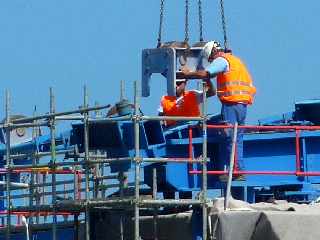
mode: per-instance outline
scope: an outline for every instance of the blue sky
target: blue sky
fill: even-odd
[[[155,47],[159,22],[159,0],[42,0],[3,0],[0,4],[0,80],[1,86],[0,97],[2,104],[0,114],[4,117],[4,92],[7,88],[12,94],[12,112],[30,115],[35,104],[41,114],[49,111],[49,86],[54,87],[58,111],[75,109],[82,104],[83,85],[86,84],[89,90],[91,105],[96,101],[102,104],[115,102],[119,97],[119,80],[126,80],[126,95],[132,98],[134,80],[140,80],[141,58],[142,49]],[[248,121],[253,122],[260,118],[293,110],[295,101],[320,97],[317,71],[320,67],[318,42],[320,42],[319,23],[320,2],[314,0],[303,3],[297,0],[277,0],[259,1],[249,0],[237,1],[225,0],[228,35],[233,52],[244,60],[253,76],[258,91],[255,103],[249,110]],[[163,37],[165,41],[184,40],[184,0],[167,0],[166,5]],[[218,0],[203,0],[204,20],[204,37],[208,40],[213,39],[222,40],[222,35]],[[142,100],[143,112],[155,115],[161,95],[165,94],[164,80],[153,79],[151,97]],[[198,41],[197,11],[196,0],[191,1],[190,29],[190,43]],[[209,112],[219,112],[219,100],[215,97],[210,99]]]

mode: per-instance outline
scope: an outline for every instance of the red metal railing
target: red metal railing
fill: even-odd
[[[17,169],[11,170],[11,173],[31,173],[31,172],[43,174],[53,174],[51,173],[60,174],[69,174],[80,173],[83,171],[77,170],[72,170],[58,169],[52,170],[54,169],[45,168],[47,169],[41,168],[27,168],[25,169]],[[7,173],[7,169],[2,169],[4,168],[0,169],[0,174],[5,174]]]
[[[56,212],[50,211],[37,211],[39,212],[31,211],[10,211],[11,216],[12,215],[15,215],[17,218],[17,224],[13,226],[21,226],[21,218],[22,216],[26,217],[47,216],[54,215],[58,215],[66,217],[70,216],[79,215],[79,212],[68,212],[60,211]],[[1,212],[0,210],[0,215],[7,215],[9,212],[6,210],[2,210]],[[0,228],[2,228],[6,227],[6,225],[0,225]]]
[[[56,215],[67,216],[78,214],[79,213],[69,212],[62,212],[56,211],[58,212],[48,211],[38,211],[40,212],[34,211],[10,211],[11,216],[12,215],[21,216],[29,217],[42,216]],[[8,214],[8,211],[6,210],[2,210],[4,211],[0,211],[0,215],[4,215]]]
[[[296,170],[294,171],[239,171],[236,167],[232,174],[236,175],[240,174],[247,175],[285,175],[308,176],[320,176],[320,171],[308,172],[301,171],[300,148],[300,135],[302,130],[306,130],[311,131],[320,130],[320,126],[261,126],[245,125],[237,127],[241,129],[270,131],[289,130],[295,130],[295,144],[296,166]],[[233,125],[207,125],[207,129],[222,129],[233,128]],[[189,159],[192,159],[192,137],[193,139],[192,132],[192,126],[189,129]],[[227,174],[229,171],[209,170],[206,174],[213,175],[218,175]],[[189,163],[189,174],[202,174],[202,170],[194,170],[190,169],[192,165]],[[235,155],[235,166],[237,166],[237,158]]]

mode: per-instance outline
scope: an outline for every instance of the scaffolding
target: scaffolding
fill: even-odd
[[[48,114],[41,115],[16,119],[10,119],[10,94],[6,90],[6,102],[5,106],[6,116],[5,120],[1,127],[5,130],[6,142],[6,166],[0,173],[6,175],[6,210],[0,213],[6,216],[6,223],[2,226],[6,233],[6,240],[10,239],[13,216],[16,216],[18,225],[20,224],[22,216],[29,217],[29,224],[33,224],[35,219],[37,224],[42,216],[45,223],[48,216],[52,222],[52,239],[57,240],[58,216],[74,216],[74,226],[78,226],[79,216],[84,213],[85,239],[90,240],[90,208],[102,206],[129,208],[133,207],[134,213],[134,239],[140,239],[140,207],[146,207],[154,210],[154,239],[157,239],[157,209],[162,206],[178,206],[193,205],[202,207],[203,239],[207,239],[207,132],[206,97],[205,84],[203,84],[202,116],[196,117],[143,116],[139,110],[140,96],[137,82],[134,82],[134,110],[132,115],[97,119],[93,121],[107,122],[132,121],[134,128],[134,157],[109,158],[106,154],[94,153],[89,150],[89,127],[92,120],[89,115],[90,112],[109,108],[109,105],[89,107],[87,90],[84,86],[83,104],[80,109],[62,112],[56,112],[55,105],[55,98],[52,87],[50,90],[50,110]],[[190,157],[186,158],[148,158],[140,156],[139,130],[141,121],[164,121],[168,120],[183,121],[201,121],[202,129],[202,157],[194,159]],[[153,168],[153,176],[152,199],[146,199],[141,196],[140,191],[141,180],[140,175],[141,166],[142,162],[153,162],[197,163],[202,165],[202,186],[199,200],[185,199],[157,199],[157,171]],[[11,131],[18,128],[31,128],[36,129],[42,127],[49,127],[50,133],[50,150],[46,152],[39,152],[37,148],[33,153],[13,153],[11,149],[10,136]],[[56,150],[56,126],[59,121],[72,121],[81,120],[84,127],[84,153],[78,153],[77,149],[69,150]],[[126,177],[124,172],[120,171],[119,174],[98,175],[96,171],[91,171],[96,164],[104,165],[110,162],[126,162],[131,161],[134,165],[134,197],[127,197],[122,194]],[[101,191],[102,198],[98,198],[99,182],[108,179],[118,180],[119,184],[110,184],[106,187],[119,187],[120,197],[107,199]],[[29,184],[14,185],[11,181],[12,174],[29,172],[31,176]],[[32,164],[15,165],[13,159],[32,158]],[[24,199],[29,198],[28,204],[20,206],[13,206],[12,199]],[[58,201],[58,197],[62,194],[66,196],[73,193],[73,198],[68,201]],[[30,191],[26,194],[15,195],[11,193],[17,189],[26,189]],[[59,174],[71,175],[74,179],[56,180]],[[124,240],[122,217],[120,223],[120,238]],[[49,157],[50,161],[46,163],[40,163],[39,159],[43,157]],[[59,155],[68,156],[62,161],[56,160]],[[46,181],[46,175],[51,175],[51,182]],[[70,190],[65,189],[68,184],[74,187]],[[33,140],[38,136],[33,131]],[[57,190],[59,186],[64,186],[63,190]],[[44,191],[50,186],[52,191]],[[84,181],[85,188],[81,188]],[[51,204],[47,203],[51,197]],[[81,179],[84,174],[85,180]],[[82,196],[84,191],[84,199]]]
[[[50,90],[50,110],[48,114],[21,118],[11,120],[10,107],[10,96],[7,90],[5,107],[6,119],[0,126],[5,132],[5,168],[0,169],[0,175],[5,176],[6,180],[0,183],[5,186],[6,195],[0,196],[0,199],[6,202],[6,210],[0,211],[1,231],[5,231],[7,240],[9,239],[15,227],[12,223],[14,217],[20,226],[22,216],[28,217],[30,225],[39,224],[42,217],[45,224],[49,217],[51,224],[53,240],[57,239],[57,226],[62,223],[58,221],[63,217],[65,225],[69,216],[74,217],[75,239],[78,239],[79,219],[83,220],[85,229],[85,239],[90,240],[90,209],[100,207],[107,207],[113,209],[130,209],[134,214],[134,240],[140,240],[140,208],[149,208],[153,213],[153,239],[158,239],[157,233],[158,209],[162,207],[187,206],[194,205],[202,208],[202,239],[207,240],[208,212],[207,176],[211,174],[219,175],[224,174],[229,174],[225,201],[225,210],[228,206],[232,178],[232,174],[260,174],[308,176],[319,176],[320,172],[305,172],[301,170],[299,137],[302,130],[319,130],[320,126],[253,126],[211,125],[207,124],[207,100],[205,88],[205,83],[202,84],[203,96],[201,117],[143,116],[140,110],[140,93],[136,81],[134,87],[134,110],[132,114],[116,117],[91,118],[89,113],[109,108],[110,104],[99,106],[89,107],[87,88],[84,88],[83,104],[80,109],[62,112],[56,112],[55,105],[55,98],[52,87]],[[272,130],[295,130],[296,158],[296,171],[243,171],[233,170],[233,162],[236,166],[235,149],[238,128],[267,131]],[[202,146],[201,157],[193,157],[192,126],[190,126],[188,132],[189,136],[188,157],[183,158],[153,157],[143,157],[141,153],[140,132],[140,125],[142,121],[167,121],[165,120],[184,121],[199,121],[201,128]],[[152,172],[152,195],[151,199],[144,198],[140,191],[141,183],[140,174],[142,163],[167,163],[169,162],[188,164],[188,174],[201,174],[202,180],[201,192],[198,199],[158,199],[157,194],[158,190],[156,167]],[[103,123],[133,121],[134,156],[118,157],[110,157],[105,153],[90,150],[89,134],[90,124],[98,122]],[[230,169],[226,171],[219,171],[207,170],[207,129],[225,129],[234,128],[232,150],[230,158]],[[10,140],[11,131],[21,128],[33,128],[32,140],[38,137],[38,127],[48,127],[50,132],[50,147],[44,151],[37,149],[31,152],[14,152]],[[83,152],[79,153],[77,147],[70,149],[56,149],[56,128],[59,121],[82,121],[83,127]],[[134,182],[127,185],[134,187],[134,196],[125,196],[124,191],[127,177],[125,172],[121,170],[116,174],[104,173],[104,166],[113,163],[127,163],[132,162],[134,169]],[[11,182],[12,176],[18,173],[30,173],[29,183]],[[119,189],[119,197],[106,197],[106,190],[113,188]],[[33,163],[18,165],[13,160],[31,158]],[[124,229],[123,216],[120,214],[120,239],[124,239]],[[13,206],[12,201],[27,199],[23,205]],[[194,170],[190,167],[193,162],[201,165],[201,169]],[[14,194],[17,189],[28,191],[20,195]],[[40,158],[49,158],[48,163],[40,163]],[[70,176],[70,179],[59,179],[59,175]],[[105,180],[117,181],[117,183],[104,184]],[[58,161],[58,156],[64,156],[64,161]],[[51,181],[47,182],[47,175],[51,176]],[[59,200],[63,194],[63,201]],[[74,195],[69,199],[70,194]],[[49,187],[50,191],[46,191]]]

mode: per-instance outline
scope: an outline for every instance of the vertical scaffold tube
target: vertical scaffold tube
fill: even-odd
[[[79,239],[79,217],[78,219],[79,215],[77,214],[75,214],[74,217],[74,231],[75,231],[74,235],[74,239],[77,240]]]
[[[121,80],[120,85],[120,101],[124,100],[125,98],[125,84],[124,80]]]
[[[32,208],[35,194],[34,188],[35,180],[35,175],[33,171],[30,174],[30,178],[29,193],[30,197],[29,198],[29,207]],[[32,156],[32,167],[35,167],[36,163],[35,164],[36,158],[35,156]],[[33,222],[33,216],[29,217],[29,224],[32,224]],[[34,129],[33,127],[32,135],[32,139],[33,141],[35,140]],[[33,151],[36,151],[36,149],[33,149]]]
[[[52,229],[53,237],[52,235],[53,240],[57,240],[57,228],[56,223],[57,225],[56,205],[56,175],[55,171],[56,167],[56,156],[55,147],[56,149],[55,142],[55,117],[50,118],[50,128],[51,148],[51,166],[53,170],[52,175],[52,195],[53,215],[53,220]],[[50,114],[54,114],[55,112],[55,99],[52,88],[50,88]]]
[[[120,190],[120,198],[123,198],[124,196],[124,181],[125,179],[124,172],[121,170],[119,173],[118,177]],[[120,240],[123,240],[124,238],[124,233],[123,218],[123,214],[121,211],[120,216],[120,227],[119,225],[120,231]]]
[[[206,88],[206,84],[204,81],[202,87],[203,94],[202,115],[202,126],[203,138],[202,153],[203,157],[202,162],[202,195],[201,193],[202,199],[201,198],[202,205],[203,225],[203,240],[207,240],[207,122],[206,124],[207,116],[207,105]]]
[[[40,202],[40,197],[38,193],[40,192],[39,189],[39,187],[34,187],[32,186],[36,183],[37,184],[39,183],[40,175],[37,171],[37,173],[33,173],[32,171],[31,176],[31,182],[30,193],[31,195],[29,204],[31,208],[33,205],[34,200],[35,200],[36,207],[39,208]],[[39,136],[39,132],[40,130],[38,126],[36,126],[32,128],[32,138],[34,142]],[[32,162],[33,166],[36,166],[39,162],[39,158],[38,154],[35,154],[32,157]],[[35,105],[33,113],[33,117],[35,117],[37,114],[37,109]],[[36,217],[36,223],[39,224],[39,219],[40,221],[39,215],[37,212]],[[38,147],[35,146],[34,151],[36,152],[34,153],[38,153]],[[31,217],[28,224],[33,223],[32,219]],[[33,123],[36,124],[38,123],[38,120],[34,120]],[[33,200],[33,196],[36,192],[37,193],[35,198]]]
[[[156,206],[153,211],[153,222],[154,240],[158,240],[158,229],[157,225],[158,213],[158,209]],[[153,193],[152,195],[154,200],[158,199],[157,198],[157,169],[155,168],[153,168],[153,188],[152,186]]]
[[[85,111],[84,114],[84,140],[85,160],[85,190],[86,188],[85,195],[86,205],[85,220],[86,236],[86,240],[90,240],[90,226],[89,222],[90,218],[89,213],[89,204],[88,206],[89,198],[89,125],[88,127],[89,121],[89,115],[87,111]],[[82,107],[87,108],[88,106],[88,97],[87,88],[88,87],[84,86],[84,106]]]
[[[6,183],[7,203],[7,221],[6,236],[6,240],[10,240],[11,230],[11,191],[10,187],[11,171],[11,167],[10,146],[10,130],[9,126],[10,122],[10,108],[9,110],[10,102],[10,97],[8,89],[5,94],[6,94],[5,106],[6,118],[6,123],[7,127],[5,128],[6,138],[6,163],[7,167],[6,178]]]
[[[233,172],[234,167],[235,155],[236,146],[237,138],[238,127],[238,123],[236,122],[234,126],[232,143],[232,147],[231,151],[229,167],[228,178],[226,194],[224,208],[225,211],[228,207],[229,209],[229,203],[231,195],[231,188]]]
[[[135,240],[140,240],[139,223],[139,198],[140,200],[139,193],[140,171],[140,160],[139,158],[140,154],[139,149],[140,151],[139,134],[139,126],[140,122],[139,115],[139,93],[137,83],[135,80],[134,85],[134,92],[135,90],[134,99],[134,129],[135,149],[135,204],[134,208],[135,212],[135,224],[134,222],[135,228]]]

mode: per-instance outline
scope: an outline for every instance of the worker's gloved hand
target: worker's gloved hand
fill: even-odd
[[[181,66],[179,70],[180,71],[176,73],[176,78],[178,79],[182,79],[186,77],[186,73],[187,75],[190,71],[190,69],[186,66]]]

